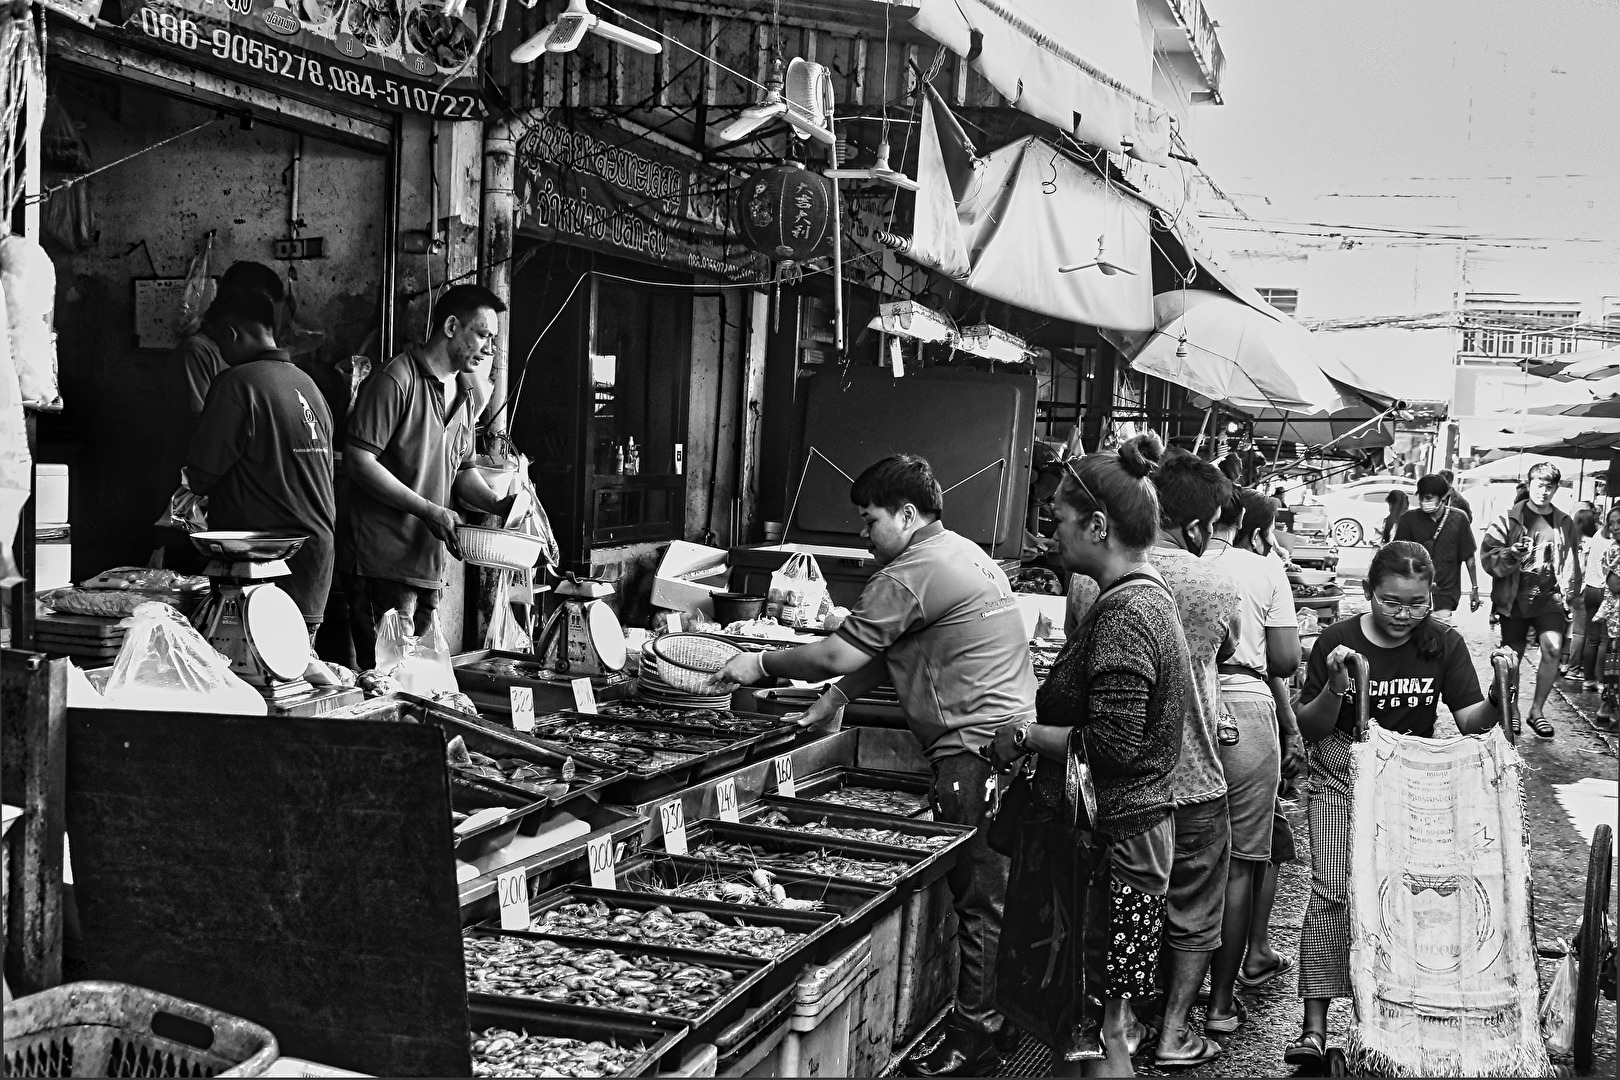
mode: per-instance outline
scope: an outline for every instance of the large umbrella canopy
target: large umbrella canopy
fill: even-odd
[[[1610,445],[1620,441],[1620,418],[1531,415],[1513,418],[1505,418],[1501,430],[1476,438],[1476,445],[1531,452],[1552,453],[1545,447],[1562,446],[1589,446]]]
[[[1545,416],[1589,417],[1593,418],[1620,419],[1620,397],[1610,397],[1567,405],[1553,405],[1536,407],[1528,410],[1531,414]]]
[[[1569,380],[1582,379],[1601,379],[1620,374],[1620,346],[1582,351],[1565,354],[1543,363],[1529,365],[1528,370],[1530,374]]]
[[[1280,321],[1226,296],[1206,290],[1190,289],[1162,293],[1154,297],[1156,330],[1146,335],[1122,334],[1134,369],[1185,387],[1199,395],[1244,411],[1277,410],[1314,415],[1338,411],[1351,405],[1323,372],[1323,350],[1309,332],[1288,318]]]

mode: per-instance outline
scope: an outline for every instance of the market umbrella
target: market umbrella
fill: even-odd
[[[1593,418],[1620,419],[1620,397],[1611,397],[1566,405],[1550,405],[1531,408],[1528,412],[1535,415],[1548,416],[1589,417]]]
[[[1568,380],[1585,379],[1602,379],[1620,373],[1620,345],[1602,349],[1586,350],[1562,355],[1556,359],[1537,364],[1530,364],[1527,369],[1529,374]]]
[[[1527,415],[1507,420],[1499,430],[1476,438],[1476,445],[1529,452],[1552,452],[1542,449],[1553,446],[1596,446],[1620,442],[1620,419],[1599,417],[1581,417],[1562,415]]]
[[[1310,333],[1291,319],[1277,320],[1226,296],[1206,290],[1190,289],[1162,293],[1154,297],[1156,329],[1147,335],[1119,334],[1134,369],[1185,387],[1199,395],[1248,412],[1270,410],[1314,415],[1339,411],[1354,404],[1323,372],[1322,359],[1325,352]]]

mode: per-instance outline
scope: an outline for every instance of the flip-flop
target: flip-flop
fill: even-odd
[[[1303,1033],[1286,1048],[1284,1058],[1286,1064],[1302,1067],[1321,1067],[1326,1053],[1326,1040],[1324,1035],[1311,1031]]]
[[[1290,972],[1294,966],[1294,961],[1287,956],[1278,954],[1278,964],[1252,977],[1246,975],[1240,970],[1236,978],[1237,984],[1246,989],[1255,990]]]
[[[1214,1018],[1206,1015],[1204,1027],[1206,1032],[1223,1035],[1235,1033],[1248,1019],[1246,1008],[1241,1001],[1234,1000],[1235,1011],[1230,1017]]]
[[[1169,1068],[1192,1067],[1205,1064],[1218,1058],[1225,1051],[1219,1043],[1204,1036],[1197,1036],[1197,1052],[1184,1056],[1166,1057],[1161,1053],[1155,1053],[1154,1063],[1156,1067]]]
[[[1526,716],[1526,722],[1532,731],[1542,739],[1552,739],[1555,735],[1555,728],[1543,715],[1532,715]]]
[[[1158,1029],[1151,1024],[1137,1020],[1134,1030],[1127,1034],[1126,1040],[1128,1056],[1135,1057],[1140,1051],[1143,1046],[1156,1041],[1158,1034]]]

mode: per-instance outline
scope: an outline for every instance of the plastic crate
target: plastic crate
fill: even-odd
[[[111,982],[88,981],[67,984],[12,1001],[4,1010],[4,1072],[11,1077],[78,1077],[263,1076],[278,1056],[277,1041],[267,1028],[195,1003],[139,987]]]

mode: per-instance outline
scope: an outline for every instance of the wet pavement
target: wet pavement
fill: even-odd
[[[1580,691],[1580,683],[1561,678],[1546,711],[1558,732],[1552,740],[1542,740],[1527,731],[1518,746],[1526,765],[1524,786],[1532,848],[1534,906],[1538,944],[1544,948],[1573,937],[1582,916],[1590,851],[1590,829],[1579,833],[1553,790],[1592,777],[1614,786],[1617,778],[1616,737],[1592,726],[1598,695]],[[1235,1034],[1218,1038],[1225,1050],[1221,1057],[1198,1068],[1170,1070],[1154,1068],[1149,1051],[1135,1063],[1140,1074],[1200,1077],[1289,1076],[1296,1072],[1282,1062],[1284,1048],[1298,1033],[1302,1013],[1293,971],[1258,991],[1238,991],[1250,1015],[1247,1024]],[[1302,860],[1281,867],[1271,938],[1278,951],[1294,960],[1311,879],[1303,807],[1290,813]],[[1616,1004],[1600,999],[1594,1066],[1581,1075],[1612,1076],[1616,1075]],[[1458,626],[1468,641],[1484,686],[1489,684],[1488,654],[1498,639],[1484,611],[1460,615]],[[1017,1054],[1006,1058],[997,1076],[1049,1076],[1050,1058],[1046,1049],[1027,1038]],[[1341,1045],[1353,1021],[1350,1002],[1339,1001],[1330,1013],[1330,1045]],[[1524,698],[1528,702],[1537,656],[1532,648],[1524,663]],[[1543,995],[1552,979],[1557,960],[1544,957],[1539,963]],[[1441,734],[1456,732],[1442,710]],[[1611,920],[1615,919],[1617,889],[1610,897]],[[1359,584],[1346,584],[1347,593],[1359,593]],[[1195,1023],[1202,1023],[1203,1008],[1193,1013]],[[1570,1065],[1567,1056],[1554,1062]]]

